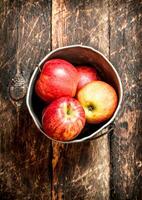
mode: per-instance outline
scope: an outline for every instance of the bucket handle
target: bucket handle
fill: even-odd
[[[93,140],[99,138],[104,135],[106,134],[110,134],[115,128],[116,126],[115,125],[115,121],[114,121],[105,128],[97,134],[95,134],[97,135],[87,140]]]

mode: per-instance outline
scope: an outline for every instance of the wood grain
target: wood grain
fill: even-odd
[[[45,139],[43,135],[39,133],[28,113],[25,102],[25,97],[29,80],[31,73],[38,63],[50,50],[50,18],[51,12],[50,5],[51,7],[50,1],[43,1],[39,2],[35,1],[1,1],[1,13],[0,17],[1,21],[0,26],[0,45],[1,49],[0,54],[0,86],[1,90],[0,97],[0,120],[2,123],[0,124],[1,142],[1,176],[0,180],[1,188],[1,193],[2,199],[50,199],[51,195],[50,188],[51,183],[50,172],[50,142]]]
[[[53,143],[53,157],[52,164],[53,168],[52,181],[52,200],[58,199],[79,200],[89,200],[93,199],[98,200],[105,200],[109,199],[109,148],[108,139],[107,135],[106,135],[96,140],[77,144],[65,145],[60,145],[56,143]],[[93,46],[103,52],[107,57],[109,54],[109,42],[108,38],[109,34],[108,17],[108,5],[107,1],[82,1],[84,0],[76,1],[70,1],[54,0],[52,4],[52,45],[53,49],[63,46],[67,45],[76,44],[81,44]]]
[[[142,85],[142,70],[141,66],[142,60],[142,16],[142,1],[125,1],[127,2],[118,1],[116,2],[111,0],[110,3],[110,56],[112,63],[116,66],[119,73],[123,82],[124,92],[124,96],[122,108],[122,111],[119,118],[117,119],[116,128],[113,135],[111,137],[111,167],[112,165],[111,174],[111,199],[120,200],[128,199],[133,200],[142,200],[142,130],[141,126],[142,122],[142,95],[141,91]]]

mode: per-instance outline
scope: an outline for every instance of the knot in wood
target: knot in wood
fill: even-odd
[[[17,101],[23,98],[24,98],[25,94],[26,96],[27,87],[27,83],[23,77],[19,72],[18,74],[16,74],[14,78],[11,80],[9,88],[10,93],[10,97],[14,100]]]

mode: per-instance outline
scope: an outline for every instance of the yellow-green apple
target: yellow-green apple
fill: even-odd
[[[77,136],[79,135],[83,128],[84,128],[86,119],[85,118],[85,113],[83,108],[80,104],[75,98],[69,97],[62,97],[60,98],[55,100],[50,104],[47,106],[43,113],[42,120],[42,124],[44,132],[50,137],[57,140],[62,141],[66,141],[71,140]]]
[[[86,121],[89,123],[93,124],[97,124],[105,121],[109,119],[113,114],[117,106],[117,102],[118,100],[116,92],[114,88],[110,85],[105,82],[101,81],[94,81],[90,83],[89,83],[82,88],[77,94],[77,98],[83,107],[85,111]]]
[[[39,77],[35,85],[35,90],[38,96],[42,99],[47,102],[50,102],[58,98],[63,96],[67,96],[74,97],[75,95],[78,83],[78,73],[76,68],[70,63],[64,60],[60,59],[53,59],[48,61],[44,64],[44,65]]]
[[[79,80],[77,90],[79,91],[82,87],[91,82],[96,80],[100,80],[100,78],[95,68],[94,67],[86,66],[77,66],[77,68],[79,76]]]

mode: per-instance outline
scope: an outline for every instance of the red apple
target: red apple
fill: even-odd
[[[118,100],[116,92],[112,86],[102,81],[94,81],[90,83],[89,83],[86,85],[78,92],[77,97],[80,103],[83,107],[84,108],[87,122],[93,124],[97,124],[105,121],[109,119],[113,114],[117,106],[117,102]]]
[[[62,97],[58,99],[57,99],[54,101],[44,110],[42,118],[42,124],[44,132],[50,137],[57,140],[62,141],[66,141],[71,140],[81,133],[81,131],[85,125],[85,113],[82,107],[77,100],[71,97]]]
[[[67,96],[74,97],[76,92],[78,81],[78,73],[75,67],[70,63],[64,60],[60,59],[54,59],[47,61],[44,65],[40,75],[37,81],[35,86],[35,90],[38,96],[42,99],[47,102],[50,102],[58,98],[63,96]]]
[[[79,81],[77,89],[78,91],[84,86],[88,83],[89,83],[96,80],[100,80],[100,77],[99,77],[97,72],[95,68],[88,66],[78,66],[77,68],[79,75]]]

